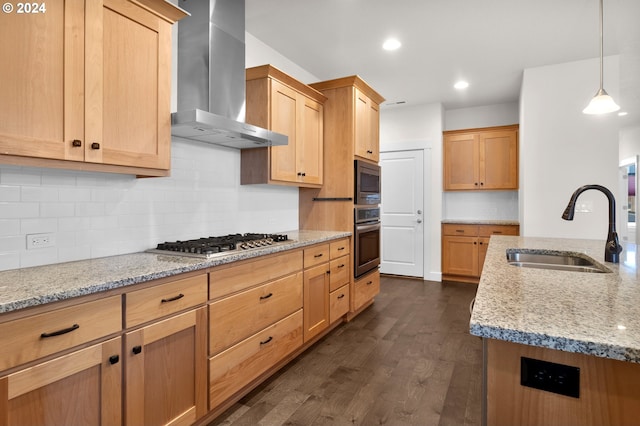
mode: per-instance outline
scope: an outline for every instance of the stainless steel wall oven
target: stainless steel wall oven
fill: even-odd
[[[380,220],[380,208],[377,206],[356,206],[354,210],[355,219],[354,240],[354,276],[358,277],[379,267],[380,261],[380,231],[381,227]]]
[[[380,203],[381,199],[381,180],[380,165],[369,163],[359,160],[355,160],[354,164],[355,174],[355,188],[354,203],[357,205],[376,205]]]

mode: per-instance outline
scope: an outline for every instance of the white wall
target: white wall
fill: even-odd
[[[0,270],[100,257],[146,250],[160,242],[239,232],[273,232],[298,229],[298,188],[262,185],[239,186],[240,151],[197,143],[173,141],[171,177],[140,179],[126,175],[65,171],[0,165]],[[246,63],[254,65],[273,63],[282,70],[304,80],[317,81],[313,76],[252,37],[248,35]],[[56,241],[55,247],[26,251],[26,234],[53,233]],[[174,85],[172,110],[175,110],[175,81],[176,63],[173,59]]]
[[[586,191],[578,201],[591,209],[591,213],[577,213],[572,223],[560,218],[572,193],[579,187],[586,184],[601,184],[615,193],[617,186],[618,156],[618,118],[616,114],[601,116],[583,115],[582,110],[597,90],[599,78],[599,60],[592,59],[524,70],[520,107],[520,213],[523,236],[536,236],[597,239],[605,239],[608,220],[608,205],[604,196],[596,191]],[[618,56],[605,58],[605,88],[615,99],[618,94]]]
[[[445,110],[445,130],[453,130],[508,125],[519,123],[519,107],[518,102],[507,103],[490,105],[475,107]]]
[[[440,223],[442,216],[442,141],[443,111],[441,103],[423,105],[388,107],[381,109],[380,118],[380,140],[382,152],[411,149],[423,149],[425,153],[424,173],[425,179],[424,204],[425,217],[424,236],[425,245],[424,256],[424,279],[436,281],[441,281],[441,272]]]

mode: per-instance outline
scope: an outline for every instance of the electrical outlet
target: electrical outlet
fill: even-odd
[[[55,246],[55,238],[53,233],[41,233],[39,234],[29,234],[26,236],[27,240],[26,242],[28,250],[42,248],[51,247]]]

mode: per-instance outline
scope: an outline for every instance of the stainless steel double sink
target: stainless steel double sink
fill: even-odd
[[[592,273],[611,273],[612,271],[607,268],[588,256],[579,253],[569,252],[540,250],[526,249],[507,249],[506,254],[507,262],[511,265],[519,267],[566,271]]]

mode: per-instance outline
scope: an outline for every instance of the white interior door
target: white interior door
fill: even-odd
[[[381,226],[382,230],[381,255],[381,265],[380,269],[381,273],[419,277],[424,277],[424,208],[423,204],[424,184],[424,150],[411,150],[407,151],[385,152],[381,153],[381,173],[382,177],[381,204]]]

